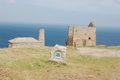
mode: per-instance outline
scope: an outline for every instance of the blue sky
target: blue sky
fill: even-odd
[[[0,0],[0,22],[9,22],[16,23],[14,22],[21,23],[41,23],[58,24],[87,24],[91,21],[97,22],[96,23],[97,25],[102,26],[119,26],[120,28],[120,0]]]

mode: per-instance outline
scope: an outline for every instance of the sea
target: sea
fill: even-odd
[[[52,24],[27,24],[11,23],[0,23],[0,48],[7,48],[8,46],[8,41],[14,38],[19,37],[33,37],[37,39],[38,39],[39,33],[39,29],[41,28],[45,28],[45,42],[46,46],[53,46],[57,44],[61,45],[65,45],[67,38],[68,29],[68,25],[64,25]],[[109,27],[97,26],[97,45],[102,45],[115,46],[119,46],[120,44],[120,28],[114,27],[116,28],[112,27],[113,28]]]

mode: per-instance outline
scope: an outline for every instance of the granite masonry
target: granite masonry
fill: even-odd
[[[68,33],[68,37],[66,45],[67,43],[67,46],[79,47],[77,48],[81,47],[92,46],[96,46],[96,27],[95,23],[91,22],[90,23],[90,24],[86,26],[72,25],[69,26]]]
[[[38,40],[34,38],[30,37],[18,37],[8,41],[9,43],[8,47],[11,48],[27,48],[36,47],[45,46],[45,32],[44,28],[41,28],[39,32],[39,36]]]

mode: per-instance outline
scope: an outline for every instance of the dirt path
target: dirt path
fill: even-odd
[[[118,51],[106,49],[102,49],[92,48],[80,48],[78,49],[80,54],[85,55],[89,55],[101,57],[120,57],[120,50]]]

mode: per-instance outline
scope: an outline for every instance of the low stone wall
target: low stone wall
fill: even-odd
[[[39,42],[40,43],[12,43],[14,44],[9,43],[9,48],[29,48],[36,47],[45,46],[43,44]]]

